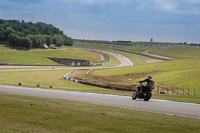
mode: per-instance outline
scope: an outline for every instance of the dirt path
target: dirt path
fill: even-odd
[[[147,50],[140,53],[146,54],[151,51],[153,50]]]
[[[98,53],[95,54],[98,54],[100,57],[100,59],[96,61],[93,62],[96,62],[105,61],[105,59],[103,55]]]
[[[146,64],[159,62],[163,62],[165,60],[148,60],[147,59]]]
[[[81,72],[81,70],[74,70],[66,77],[73,78]]]

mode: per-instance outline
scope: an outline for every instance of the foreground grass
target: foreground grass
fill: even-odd
[[[160,114],[143,112],[144,111],[137,111],[112,107],[89,104],[84,103],[61,100],[33,97],[12,95],[8,94],[0,93],[0,132],[4,133],[8,133],[12,132],[19,133],[23,132],[30,133],[36,132],[39,133],[47,133],[76,132],[129,132],[157,133],[160,132],[188,133],[191,132],[196,133],[200,132],[200,120],[196,119],[185,118],[174,116],[169,116]]]

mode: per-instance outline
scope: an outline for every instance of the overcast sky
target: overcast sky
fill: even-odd
[[[165,42],[179,42],[200,43],[200,0],[0,0],[0,19],[14,19],[23,20],[26,22],[32,21],[33,22],[44,22],[48,24],[52,24],[64,31],[64,33],[73,38],[80,39],[113,40],[147,41],[149,41],[152,37],[156,42],[160,41]]]

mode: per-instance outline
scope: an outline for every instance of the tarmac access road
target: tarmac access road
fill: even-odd
[[[66,91],[60,90],[42,89],[38,88],[34,88],[22,87],[12,86],[0,85],[0,92],[6,93],[10,93],[14,94],[41,97],[51,98],[58,99],[62,99],[74,101],[83,102],[101,105],[117,107],[135,110],[139,110],[144,111],[153,112],[171,115],[194,118],[200,119],[200,106],[199,104],[187,103],[170,101],[164,100],[150,99],[150,101],[146,102],[142,100],[134,100],[129,96],[120,96],[116,95],[102,94],[83,92]]]

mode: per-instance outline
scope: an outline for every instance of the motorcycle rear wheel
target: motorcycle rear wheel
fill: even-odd
[[[132,96],[132,100],[135,100],[137,98],[136,95],[136,91],[135,91]]]
[[[147,101],[151,98],[152,94],[150,90],[149,92],[148,90],[147,95],[144,99],[144,101]]]

